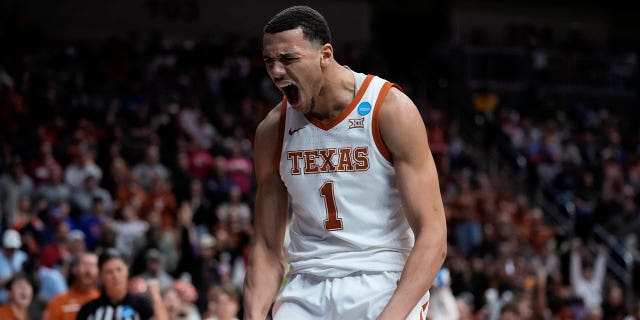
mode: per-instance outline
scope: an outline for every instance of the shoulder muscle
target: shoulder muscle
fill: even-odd
[[[380,113],[380,133],[385,144],[393,156],[395,160],[405,159],[417,151],[428,151],[428,147],[426,129],[421,114],[411,99],[402,92],[395,88],[391,88],[382,103]]]

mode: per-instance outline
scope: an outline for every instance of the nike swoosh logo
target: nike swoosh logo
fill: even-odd
[[[290,128],[288,132],[290,136],[291,135],[292,135],[298,131],[304,128],[305,127],[302,127],[298,128],[294,130],[293,130]]]

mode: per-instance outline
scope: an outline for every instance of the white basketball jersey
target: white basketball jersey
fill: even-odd
[[[281,145],[280,174],[290,195],[292,214],[289,229],[288,259],[291,265],[290,272],[311,274],[328,277],[340,277],[356,272],[370,272],[401,271],[413,245],[413,234],[401,209],[401,203],[390,154],[380,137],[377,116],[382,100],[393,84],[378,77],[353,72],[359,89],[354,99],[335,120],[325,125],[313,117],[302,114],[283,101],[280,128]]]

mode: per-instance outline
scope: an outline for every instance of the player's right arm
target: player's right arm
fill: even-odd
[[[255,204],[254,235],[244,284],[243,299],[245,320],[264,320],[267,314],[281,283],[284,271],[284,258],[283,245],[287,221],[288,194],[278,172],[279,162],[279,135],[280,107],[271,111],[257,128],[254,146],[254,159],[257,184],[257,194]]]

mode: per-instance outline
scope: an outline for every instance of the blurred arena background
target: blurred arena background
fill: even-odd
[[[431,147],[438,166],[449,227],[449,256],[434,289],[431,319],[507,319],[509,313],[523,319],[640,319],[640,272],[640,124],[638,60],[640,41],[640,6],[619,1],[327,1],[304,1],[324,14],[332,29],[337,60],[360,72],[377,74],[400,84],[419,106],[428,128]],[[70,248],[97,252],[113,245],[128,255],[134,279],[162,274],[164,290],[180,292],[177,304],[195,318],[213,318],[214,308],[239,298],[251,235],[254,187],[251,148],[256,125],[281,98],[265,72],[261,54],[261,28],[277,11],[299,2],[285,1],[125,0],[97,1],[63,0],[58,1],[0,0],[0,231],[14,229],[20,232],[20,248],[29,258],[25,264],[38,277],[44,269],[65,276]],[[39,319],[43,306],[59,290],[39,290],[32,307],[33,319]],[[221,290],[230,291],[231,301],[218,301]],[[0,279],[13,273],[0,263]],[[600,260],[606,261],[606,271],[599,277]],[[47,287],[46,278],[40,277],[40,289]],[[8,248],[16,243],[7,235]],[[0,290],[0,304],[7,301]]]

